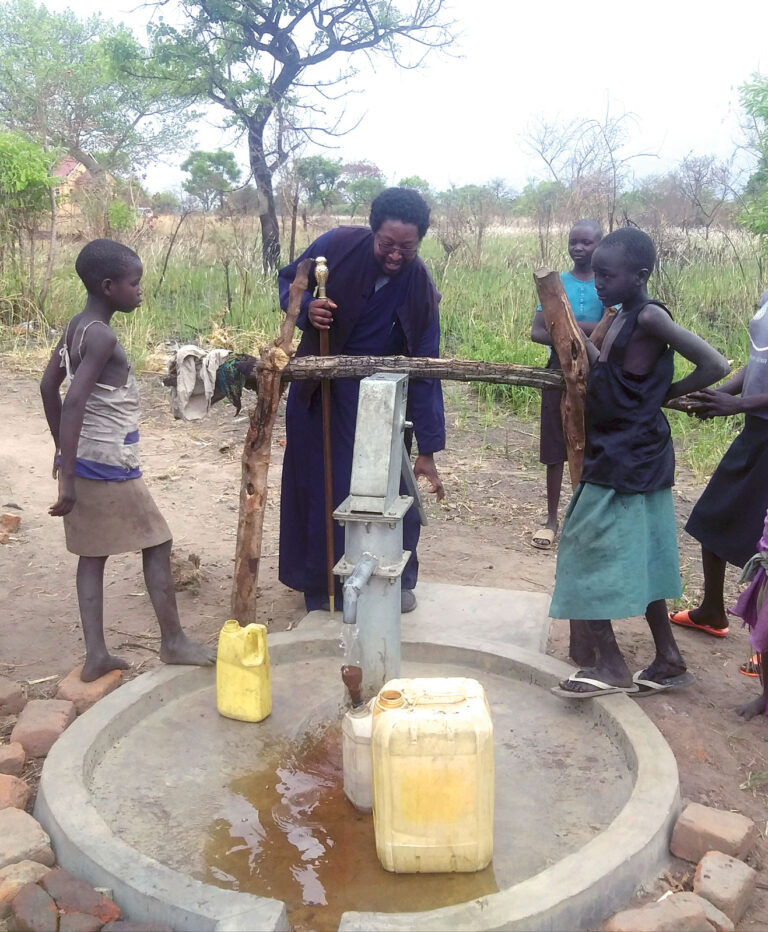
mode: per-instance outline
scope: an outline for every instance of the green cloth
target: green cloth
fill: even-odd
[[[622,494],[609,487],[582,482],[578,487],[567,510],[558,547],[555,586],[549,613],[552,618],[575,619],[619,619],[643,615],[649,603],[656,600],[679,598],[682,593],[679,566],[676,522],[671,488],[647,493]]]

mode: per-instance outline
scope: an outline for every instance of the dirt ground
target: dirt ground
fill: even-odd
[[[556,553],[534,550],[528,541],[545,512],[543,470],[537,463],[537,424],[500,416],[490,425],[482,422],[470,387],[453,385],[448,392],[448,450],[436,456],[447,494],[444,505],[428,504],[431,521],[423,532],[419,553],[423,580],[551,592]],[[0,551],[0,673],[26,683],[31,696],[51,695],[58,679],[82,661],[82,642],[74,588],[75,558],[66,551],[60,521],[46,514],[56,496],[51,476],[52,445],[44,419],[35,376],[12,369],[8,358],[0,361],[0,509],[21,515],[21,529]],[[214,644],[229,604],[237,518],[241,446],[248,420],[222,403],[202,422],[173,421],[166,392],[156,375],[141,377],[143,411],[141,442],[144,476],[174,532],[174,549],[185,587],[178,593],[183,622],[188,633]],[[740,675],[737,667],[750,655],[747,634],[735,623],[724,641],[681,629],[678,640],[697,681],[686,691],[649,698],[642,707],[665,735],[678,760],[683,798],[744,813],[757,821],[762,839],[750,862],[760,870],[768,858],[768,717],[743,723],[732,710],[757,692],[758,682]],[[105,626],[110,647],[130,660],[135,674],[159,663],[157,630],[136,554],[109,559],[105,582]],[[277,582],[279,471],[285,435],[281,417],[275,434],[261,573],[260,620],[274,630],[291,629],[303,616],[303,598]],[[635,619],[618,625],[619,639],[633,669],[643,667],[650,659],[650,639],[643,620]],[[686,591],[683,605],[695,604],[701,585],[698,546],[680,530],[681,560]],[[768,929],[768,871],[761,872],[758,897],[739,927],[744,930]],[[675,493],[680,528],[703,486],[680,466]],[[678,884],[690,888],[692,867],[679,861],[646,897]],[[549,652],[565,660],[567,623],[555,622]],[[730,604],[736,597],[738,571],[729,570],[727,581]],[[199,570],[187,560],[189,553],[199,557]],[[0,738],[11,729],[0,720]]]

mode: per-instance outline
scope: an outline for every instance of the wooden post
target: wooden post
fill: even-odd
[[[561,405],[563,424],[571,483],[574,490],[580,480],[583,464],[585,441],[584,415],[586,384],[589,367],[584,340],[565,293],[559,273],[542,267],[534,272],[534,278],[546,326],[552,340],[552,344],[559,357],[565,382],[565,391]]]
[[[313,260],[308,258],[299,265],[295,279],[290,288],[289,306],[277,339],[261,352],[257,404],[251,413],[249,426],[242,455],[242,474],[231,609],[232,618],[244,625],[256,621],[257,587],[262,541],[272,434],[282,391],[286,383],[281,378],[282,371],[288,363],[292,352],[293,335],[302,297],[306,291]]]

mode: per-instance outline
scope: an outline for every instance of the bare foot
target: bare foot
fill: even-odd
[[[758,715],[765,714],[766,710],[766,695],[761,695],[747,703],[738,706],[735,710],[736,714],[748,721]]]
[[[690,620],[694,625],[710,627],[719,630],[724,629],[729,627],[729,621],[725,615],[706,613],[700,606],[689,611],[688,615]]]
[[[206,666],[214,663],[216,659],[216,649],[212,646],[195,642],[183,635],[171,642],[161,644],[159,657],[164,663],[171,664]]]
[[[642,679],[651,680],[657,682],[662,682],[667,679],[671,679],[682,675],[687,671],[687,667],[682,658],[678,661],[668,660],[657,656],[648,667],[644,668],[641,672]]]
[[[578,670],[576,676],[596,680],[609,686],[614,686],[622,688],[631,688],[633,684],[632,677],[627,668],[625,672],[618,669],[600,665],[595,667]],[[569,679],[560,682],[561,689],[573,693],[591,692],[595,689],[594,685]]]
[[[80,676],[81,681],[86,682],[92,682],[104,675],[113,670],[126,670],[130,668],[130,664],[126,661],[113,655],[107,654],[95,656],[88,656],[83,666]]]

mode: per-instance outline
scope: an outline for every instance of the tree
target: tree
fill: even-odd
[[[623,154],[630,137],[630,127],[636,118],[628,112],[614,118],[608,109],[602,119],[578,119],[565,122],[540,119],[523,135],[523,143],[544,162],[554,182],[561,184],[570,192],[567,211],[570,222],[585,216],[590,216],[605,222],[609,231],[614,228],[619,199],[626,181],[629,164],[632,160],[651,153]]]
[[[182,187],[185,192],[199,201],[206,212],[218,204],[219,208],[223,208],[225,196],[240,179],[241,173],[231,152],[219,149],[214,152],[208,152],[200,150],[193,150],[180,166],[183,171],[189,173],[190,177],[182,182]]]
[[[345,200],[349,203],[350,217],[355,217],[358,212],[365,213],[369,212],[371,204],[375,197],[385,189],[385,184],[381,179],[370,178],[357,178],[351,181],[345,186],[344,192]]]
[[[53,154],[17,133],[0,131],[0,272],[3,272],[7,252],[15,270],[23,297],[35,297],[35,259],[34,236],[41,218],[51,207],[51,190],[56,180],[50,176]],[[24,258],[25,242],[28,255],[27,285],[19,272]],[[47,274],[40,298],[43,303],[49,279]]]
[[[336,197],[338,183],[342,169],[340,160],[333,160],[319,155],[296,159],[295,164],[296,171],[306,193],[309,206],[314,207],[320,206],[324,211],[332,204]]]
[[[713,156],[693,156],[690,152],[681,162],[674,176],[679,191],[689,206],[688,224],[705,227],[705,240],[708,240],[711,226],[727,199],[731,191],[731,173],[728,164],[719,161]]]
[[[299,144],[319,133],[338,133],[339,121],[322,122],[327,100],[355,73],[354,65],[359,53],[369,58],[375,53],[387,55],[399,66],[416,66],[430,49],[447,46],[452,40],[451,25],[443,19],[445,0],[403,0],[400,9],[387,0],[373,4],[365,0],[180,0],[176,8],[184,21],[176,27],[163,22],[152,27],[154,59],[183,78],[199,99],[206,98],[221,106],[247,137],[251,171],[262,203],[261,221],[264,268],[275,268],[280,262],[280,241],[272,178]],[[340,65],[335,72],[329,71],[329,62]],[[415,49],[416,56],[408,58],[408,49]],[[288,132],[295,134],[286,142]],[[153,5],[163,7],[163,0]]]
[[[521,215],[534,218],[536,222],[540,249],[541,259],[544,264],[548,263],[550,247],[550,233],[552,225],[557,214],[562,208],[568,197],[568,190],[564,184],[558,181],[541,181],[537,182],[529,182],[524,188],[515,205],[515,212]]]
[[[413,175],[402,179],[398,182],[398,186],[415,190],[426,200],[431,201],[433,194],[432,189],[429,183],[424,179],[417,175]]]
[[[173,191],[161,191],[153,195],[151,200],[153,212],[159,215],[166,214],[178,214],[181,210],[181,200]]]
[[[740,220],[749,230],[760,237],[764,244],[768,244],[768,76],[756,73],[740,89],[740,101],[745,114],[746,147],[754,157],[755,167],[744,192]]]
[[[188,135],[187,123],[180,120],[178,111],[190,101],[185,87],[168,74],[162,75],[146,61],[146,53],[128,30],[110,23],[95,15],[81,22],[70,9],[58,14],[30,0],[12,0],[0,8],[0,124],[24,133],[47,148],[63,149],[83,164],[102,191],[102,201],[109,203],[109,174],[126,174],[178,146]]]

